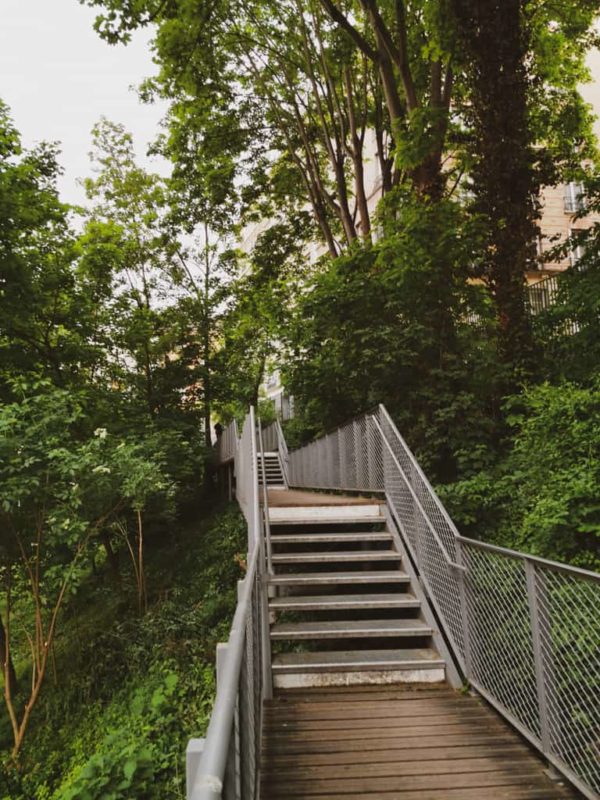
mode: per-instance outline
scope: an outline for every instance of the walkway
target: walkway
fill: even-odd
[[[563,783],[550,780],[541,761],[516,733],[479,699],[458,693],[446,687],[434,688],[398,686],[331,689],[289,690],[279,692],[266,708],[262,761],[262,800],[364,800],[550,800],[579,797]]]

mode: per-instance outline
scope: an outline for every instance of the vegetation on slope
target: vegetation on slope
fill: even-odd
[[[48,688],[34,711],[30,733],[16,767],[10,756],[10,733],[6,717],[1,718],[0,747],[5,748],[0,775],[0,797],[6,800],[129,800],[134,797],[161,800],[185,797],[184,753],[188,738],[204,733],[215,695],[214,660],[216,642],[227,639],[236,598],[236,581],[242,577],[247,543],[246,524],[235,506],[218,508],[206,519],[174,524],[169,532],[153,531],[149,540],[147,570],[150,591],[148,612],[141,618],[135,612],[135,581],[132,569],[123,572],[121,587],[112,584],[103,568],[86,576],[77,593],[68,602],[53,653],[53,665]],[[16,665],[23,684],[31,677]]]

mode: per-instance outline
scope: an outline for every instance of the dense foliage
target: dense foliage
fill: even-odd
[[[167,121],[152,148],[170,159],[174,170],[166,180],[139,167],[130,134],[120,124],[101,118],[92,132],[92,168],[85,209],[70,209],[58,197],[59,158],[55,144],[24,150],[5,104],[0,103],[0,656],[5,714],[0,717],[3,798],[47,800],[182,797],[181,755],[185,738],[202,726],[213,688],[212,649],[227,624],[242,560],[242,524],[232,510],[201,530],[183,521],[210,502],[211,425],[241,416],[249,403],[260,404],[263,376],[276,366],[296,403],[289,443],[299,443],[380,402],[385,403],[466,534],[598,569],[600,241],[599,225],[562,244],[561,259],[577,245],[587,253],[558,283],[552,308],[533,317],[524,279],[536,256],[541,187],[579,179],[587,185],[587,211],[600,212],[591,112],[580,96],[587,52],[597,41],[594,0],[481,0],[214,0],[81,0],[98,8],[97,30],[108,42],[127,41],[137,28],[151,25],[158,76],[139,87],[143,100],[168,99]]]
[[[134,797],[161,800],[183,798],[185,776],[181,764],[188,737],[203,734],[214,698],[214,649],[217,641],[226,639],[236,598],[236,580],[241,577],[246,548],[246,529],[242,516],[234,507],[219,509],[203,522],[186,523],[179,532],[153,529],[147,567],[151,606],[143,619],[131,614],[131,601],[135,593],[134,570],[124,570],[120,591],[106,582],[99,565],[83,578],[78,594],[67,602],[63,626],[54,646],[52,685],[35,710],[31,735],[24,746],[18,770],[6,756],[0,769],[0,796],[5,800],[108,800],[130,800]],[[0,725],[0,741],[8,745],[10,734],[5,717]]]

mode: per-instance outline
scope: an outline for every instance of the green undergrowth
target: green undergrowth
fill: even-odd
[[[216,642],[227,638],[236,600],[236,582],[241,576],[246,545],[246,525],[236,505],[219,508],[206,519],[148,543],[147,577],[152,599],[150,609],[142,619],[136,614],[129,577],[126,573],[120,590],[105,573],[91,577],[67,610],[57,645],[55,663],[31,722],[28,738],[17,769],[9,759],[10,733],[5,713],[0,720],[0,799],[7,800],[167,800],[185,797],[185,746],[190,737],[204,735],[215,692],[214,657]]]

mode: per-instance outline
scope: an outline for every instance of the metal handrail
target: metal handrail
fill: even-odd
[[[289,451],[282,427],[278,418],[275,422],[276,428],[278,447],[285,485],[289,486]]]
[[[250,607],[251,594],[259,563],[259,548],[254,546],[234,616],[228,642],[227,657],[223,671],[219,678],[219,685],[206,735],[205,744],[197,774],[191,789],[191,800],[221,800],[229,750],[229,743],[234,723],[237,699],[237,687],[243,659],[246,621]]]
[[[406,481],[407,487],[429,530],[436,541],[446,560],[448,565],[456,569],[466,571],[464,565],[455,562],[450,556],[444,544],[431,521],[427,513],[421,504],[412,486],[394,453],[389,442],[383,432],[378,420],[374,416],[370,416],[373,422],[380,434],[384,445],[388,451],[396,467]]]
[[[267,567],[269,575],[273,575],[271,534],[270,525],[269,513],[267,480],[265,462],[265,452],[263,444],[263,439],[262,430],[259,419],[258,433],[260,452],[259,462],[261,466],[263,494],[263,518],[266,537],[267,561]]]
[[[248,566],[245,578],[239,582],[237,604],[227,645],[219,652],[225,656],[217,661],[220,667],[217,671],[217,692],[205,740],[194,740],[194,746],[203,741],[201,750],[188,750],[188,800],[257,800],[259,793],[259,764],[261,747],[263,700],[272,697],[272,684],[268,608],[266,585],[264,543],[259,500],[256,424],[253,407],[247,416],[236,453],[235,467],[238,484],[237,497],[248,524]],[[197,768],[195,758],[201,752]]]

